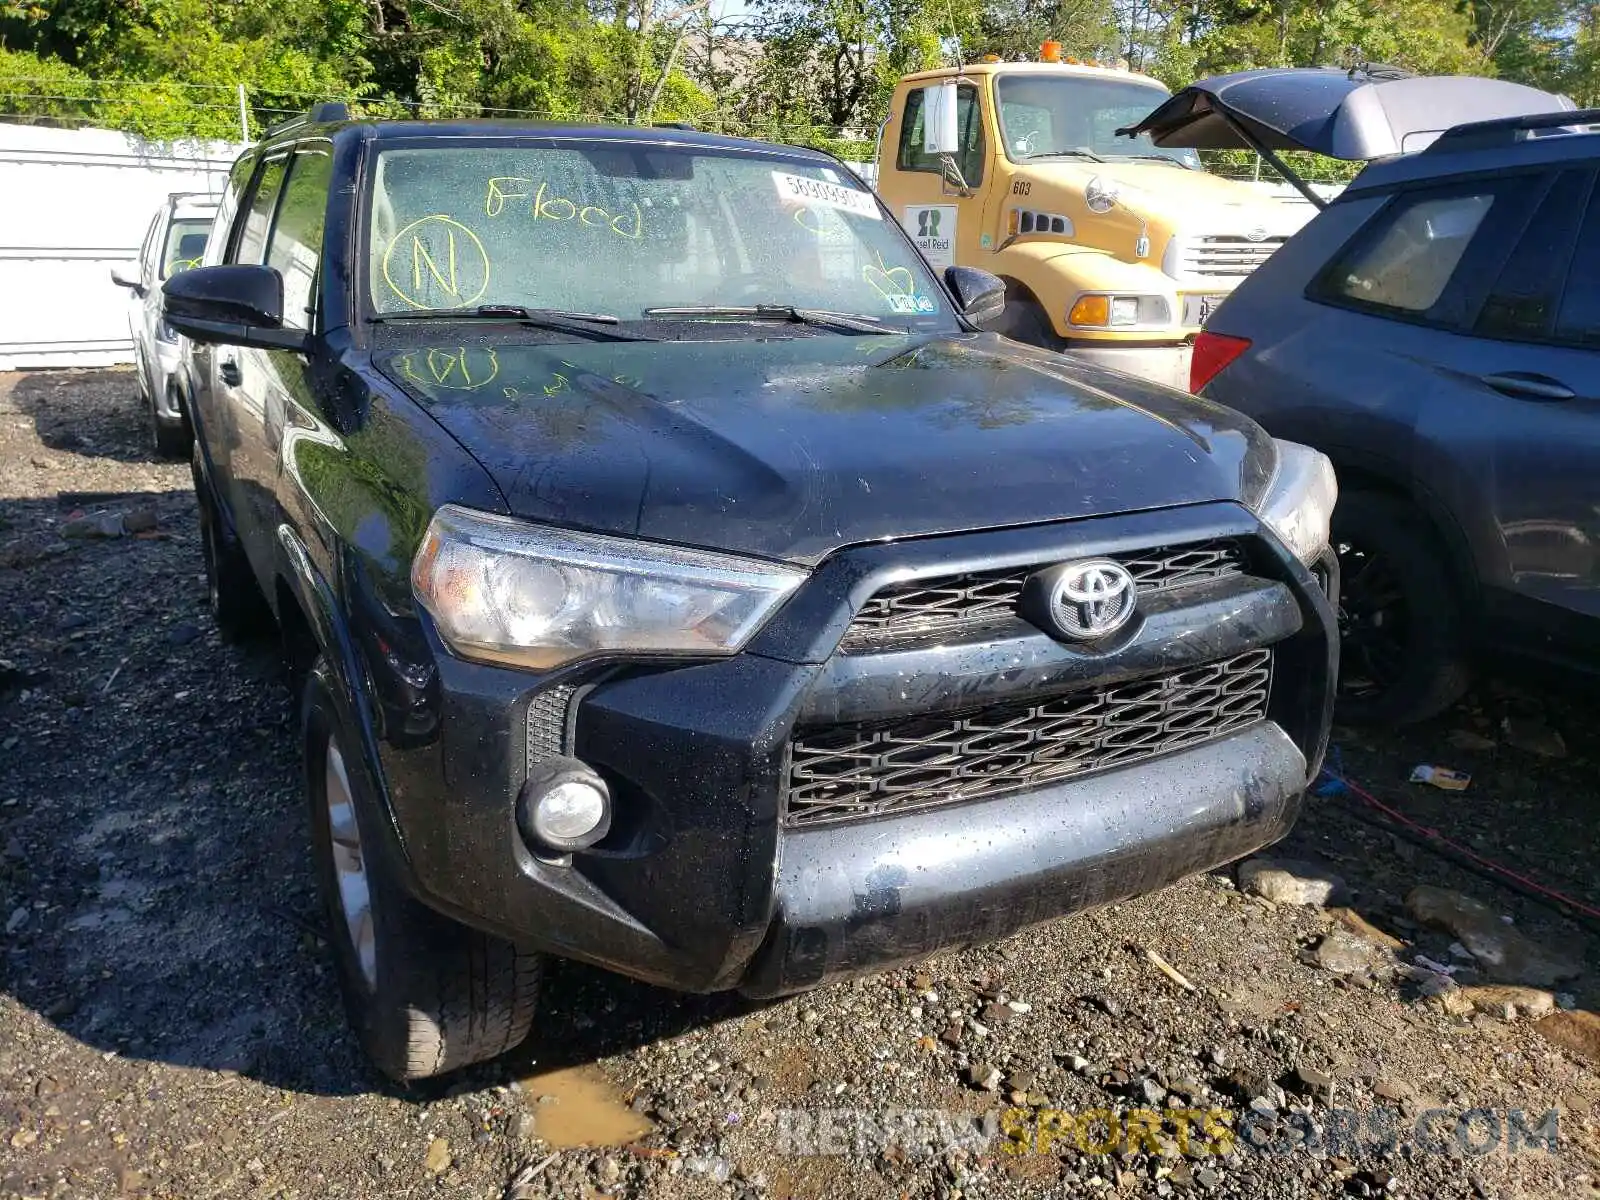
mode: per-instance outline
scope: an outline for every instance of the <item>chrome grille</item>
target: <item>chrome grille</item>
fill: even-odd
[[[1179,272],[1184,275],[1226,278],[1241,278],[1250,274],[1286,242],[1285,236],[1270,236],[1257,241],[1238,235],[1213,235],[1187,239],[1182,244],[1179,260]]]
[[[1067,778],[1129,764],[1204,742],[1255,724],[1266,716],[1270,690],[1271,650],[1255,649],[1211,664],[1102,688],[942,715],[804,731],[791,744],[785,821],[794,827],[977,799],[1032,789]]]
[[[538,693],[529,706],[527,728],[527,764],[530,768],[538,762],[567,753],[567,732],[569,707],[576,688],[571,685],[556,685]]]
[[[846,652],[862,652],[941,638],[952,639],[973,635],[1013,614],[1027,577],[1047,563],[1032,566],[909,581],[884,587],[864,604],[841,643]],[[1132,575],[1141,593],[1153,592],[1212,580],[1243,571],[1243,555],[1237,541],[1216,540],[1189,545],[1113,555]]]

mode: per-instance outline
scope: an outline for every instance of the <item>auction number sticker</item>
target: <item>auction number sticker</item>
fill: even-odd
[[[774,170],[772,176],[780,198],[788,202],[838,209],[876,220],[881,219],[876,201],[870,194],[850,187],[810,177],[801,176]]]

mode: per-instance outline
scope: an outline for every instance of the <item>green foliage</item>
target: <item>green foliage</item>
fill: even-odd
[[[1033,58],[1046,38],[1060,41],[1067,56],[1123,60],[1177,88],[1197,76],[1260,66],[1339,63],[1353,55],[1432,73],[1498,74],[1593,102],[1600,99],[1600,9],[1587,0],[873,0],[749,0],[748,12],[725,22],[698,0],[0,0],[0,119],[105,125],[156,137],[238,137],[238,86],[245,87],[253,134],[320,99],[344,98],[371,115],[455,116],[513,112],[559,120],[689,121],[703,128],[825,147],[849,158],[867,157],[897,79],[904,73],[991,53],[1007,59]]]

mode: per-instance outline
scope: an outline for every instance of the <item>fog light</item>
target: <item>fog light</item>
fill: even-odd
[[[574,759],[558,757],[544,760],[532,766],[517,802],[517,823],[522,835],[537,850],[573,851],[588,848],[604,838],[610,827],[610,796],[606,782],[586,765]]]

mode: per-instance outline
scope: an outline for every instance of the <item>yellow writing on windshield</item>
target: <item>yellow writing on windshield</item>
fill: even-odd
[[[489,257],[480,239],[470,228],[441,213],[422,217],[401,229],[387,246],[382,262],[382,274],[390,289],[406,304],[419,309],[472,305],[488,290],[490,271]]]
[[[432,348],[403,354],[395,362],[406,377],[423,386],[466,391],[475,390],[493,381],[500,374],[496,351],[491,348]]]
[[[642,210],[636,202],[617,212],[592,204],[581,204],[551,188],[548,181],[539,181],[537,188],[529,191],[535,181],[526,177],[498,176],[487,179],[484,207],[486,216],[497,217],[505,211],[508,202],[516,200],[532,200],[527,212],[535,221],[544,220],[562,222],[575,220],[583,226],[609,229],[612,233],[629,240],[639,240],[643,233]]]

